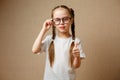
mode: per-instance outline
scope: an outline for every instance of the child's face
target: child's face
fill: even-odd
[[[70,15],[70,14],[67,9],[61,8],[57,8],[59,9],[55,9],[53,13],[53,19],[54,25],[58,31],[58,32],[65,33],[69,33],[69,28],[70,28],[72,23],[72,19]]]

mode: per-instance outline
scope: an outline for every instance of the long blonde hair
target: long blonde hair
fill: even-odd
[[[69,62],[71,67],[72,67],[73,61],[73,59],[72,50],[74,46],[75,34],[75,27],[74,18],[75,14],[74,16],[74,10],[71,8],[66,7],[68,6],[62,5],[58,5],[60,6],[56,6],[52,11],[51,17],[53,18],[53,14],[55,9],[59,8],[63,8],[67,10],[68,10],[68,11],[71,16],[72,19],[73,17],[73,23],[71,25],[72,39],[73,40],[70,47],[70,53]],[[55,31],[55,27],[53,25],[52,30],[52,42],[50,44],[48,52],[49,50],[49,56],[50,66],[52,67],[54,63],[55,55],[54,44],[54,40],[56,35]]]

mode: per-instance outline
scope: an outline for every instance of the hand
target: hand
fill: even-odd
[[[48,31],[53,25],[53,23],[51,19],[47,19],[44,23],[43,25],[43,29],[46,31]]]
[[[80,51],[78,47],[78,43],[75,43],[75,46],[73,48],[72,53],[75,59],[76,58],[80,57]]]

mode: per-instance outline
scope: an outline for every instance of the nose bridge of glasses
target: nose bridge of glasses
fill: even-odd
[[[64,24],[64,18],[59,18],[59,20],[58,24]]]
[[[60,21],[60,23],[64,23],[64,18],[61,18]]]

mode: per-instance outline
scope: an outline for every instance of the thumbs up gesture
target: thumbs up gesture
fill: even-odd
[[[77,43],[76,42],[73,48],[72,53],[75,59],[75,57],[80,57],[80,51],[78,47],[79,44]]]

